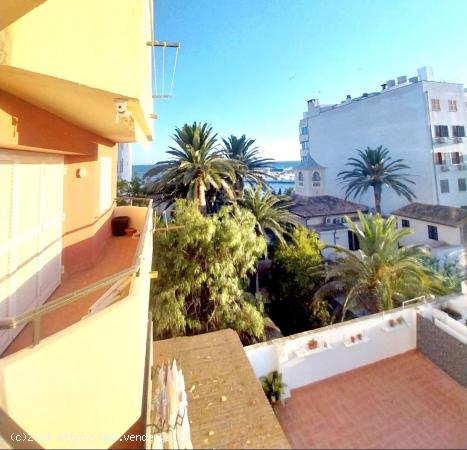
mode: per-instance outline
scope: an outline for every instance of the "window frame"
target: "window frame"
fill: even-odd
[[[301,127],[300,134],[303,135],[308,135],[308,128],[307,126],[305,127]],[[302,131],[305,130],[306,130],[306,132]]]
[[[401,219],[401,228],[410,228],[410,220],[408,219]]]
[[[431,110],[434,111],[441,111],[441,106],[440,99],[438,98],[431,98]]]
[[[360,249],[360,247],[358,237],[353,231],[349,230],[347,230],[348,232],[348,242],[349,250],[354,251],[356,251]]]
[[[434,125],[434,131],[435,137],[441,138],[442,137],[449,137],[449,127],[446,125]],[[441,130],[443,130],[443,134],[441,131]],[[444,134],[445,131],[446,134]]]
[[[440,180],[440,193],[449,193],[450,191],[449,184],[449,180],[447,179],[442,179],[444,180]],[[447,190],[443,190],[443,186],[447,186]]]
[[[303,186],[303,174],[300,170],[298,173],[298,182],[299,186]]]
[[[466,178],[458,178],[458,188],[459,192],[466,192],[467,190],[467,183]],[[463,184],[463,189],[461,189],[461,184]]]
[[[456,112],[458,111],[457,104],[457,100],[455,99],[450,99],[448,100],[449,112]]]
[[[453,125],[452,127],[453,137],[465,137],[465,126],[461,125]]]
[[[432,240],[438,241],[439,240],[438,233],[438,227],[434,225],[427,225],[428,234],[428,238]]]

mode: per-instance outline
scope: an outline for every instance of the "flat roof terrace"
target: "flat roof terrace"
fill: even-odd
[[[278,411],[278,418],[293,448],[467,448],[467,390],[420,353],[413,350],[402,354],[292,390],[292,395]]]
[[[176,338],[154,342],[154,366],[175,358],[183,372],[188,399],[188,415],[190,423],[193,448],[291,448],[277,419],[246,356],[237,334],[231,329],[194,336]]]

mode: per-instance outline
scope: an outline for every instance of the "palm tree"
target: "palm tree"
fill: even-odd
[[[222,150],[226,158],[239,161],[242,163],[236,173],[236,178],[234,187],[238,196],[242,196],[245,182],[249,182],[253,184],[259,184],[266,185],[265,177],[269,175],[264,169],[270,166],[273,160],[268,158],[263,158],[259,157],[260,151],[258,147],[253,147],[255,140],[249,139],[244,135],[238,138],[232,134],[228,139],[222,139],[224,146]]]
[[[239,201],[239,204],[250,211],[254,216],[256,220],[256,231],[258,235],[263,235],[266,239],[268,232],[272,233],[279,241],[282,245],[286,245],[285,235],[289,234],[288,227],[297,226],[300,224],[297,216],[289,211],[293,203],[285,196],[278,196],[274,195],[267,189],[264,193],[261,185],[257,185],[254,191],[250,186],[244,191],[244,198]],[[257,268],[256,275],[256,292],[259,292],[259,275]],[[265,255],[267,257],[267,248]]]
[[[368,147],[364,150],[357,149],[360,158],[349,158],[349,162],[345,165],[352,167],[348,170],[342,171],[338,174],[338,178],[342,184],[346,184],[346,200],[351,194],[355,197],[363,194],[372,186],[374,193],[375,208],[378,213],[381,213],[381,197],[383,184],[393,190],[400,196],[404,196],[408,201],[412,201],[415,197],[414,193],[407,185],[407,183],[415,184],[412,180],[408,179],[409,175],[400,171],[410,168],[408,165],[404,164],[402,159],[392,160],[387,149],[380,146],[374,150]]]
[[[428,253],[420,247],[411,245],[399,248],[398,244],[401,239],[413,233],[411,229],[406,228],[396,229],[397,219],[393,216],[386,220],[380,214],[364,216],[360,211],[358,214],[360,226],[345,217],[349,230],[357,235],[360,247],[359,251],[353,252],[339,246],[327,246],[343,256],[332,265],[327,274],[325,284],[316,292],[315,301],[322,299],[325,294],[338,292],[344,294],[342,320],[344,320],[346,310],[353,305],[363,306],[371,312],[387,310],[399,305],[405,300],[426,294],[445,294],[447,290],[444,285],[442,278],[424,265],[421,260]]]
[[[185,124],[181,129],[176,128],[173,138],[179,148],[171,147],[167,153],[172,155],[172,159],[160,162],[145,173],[144,177],[157,177],[153,188],[154,192],[176,195],[186,191],[186,197],[196,201],[201,211],[206,211],[206,191],[211,187],[217,190],[223,189],[229,198],[233,198],[232,184],[235,180],[235,174],[239,164],[225,158],[220,150],[216,150],[216,139],[217,135],[212,133],[212,128],[206,123],[202,124],[195,122],[191,125]]]
[[[271,232],[279,241],[283,246],[286,242],[284,236],[288,234],[287,227],[300,225],[298,217],[289,210],[293,203],[288,197],[275,195],[268,190],[264,191],[261,185],[257,185],[255,189],[248,187],[245,191],[244,198],[239,201],[240,205],[252,212],[256,219],[256,230],[258,234],[266,237],[268,232]]]

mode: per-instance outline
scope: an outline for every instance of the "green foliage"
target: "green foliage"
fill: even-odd
[[[250,211],[254,216],[256,220],[256,229],[259,234],[265,236],[267,232],[271,232],[282,244],[285,244],[285,237],[288,233],[288,228],[299,225],[299,221],[297,216],[289,211],[292,202],[287,197],[274,195],[269,190],[263,191],[262,186],[258,185],[255,189],[247,188],[244,193],[244,198],[240,201],[240,205]]]
[[[442,282],[446,289],[453,292],[461,292],[461,284],[463,277],[463,271],[459,264],[454,261],[450,261],[446,258],[443,262],[430,255],[422,257],[421,261],[425,266],[435,272],[441,278]]]
[[[289,187],[284,190],[284,195],[288,196],[292,196],[294,192],[294,188],[293,187]]]
[[[133,177],[133,179],[129,182],[125,180],[118,180],[117,185],[117,196],[120,197],[124,196],[131,197],[136,197],[140,198],[149,197],[143,180],[137,177]],[[128,204],[128,200],[121,199],[118,204],[121,205]],[[134,201],[132,205],[138,206],[138,201]],[[145,203],[141,202],[142,207]]]
[[[243,135],[239,138],[233,135],[227,139],[223,139],[223,153],[226,158],[240,162],[241,164],[237,165],[236,174],[235,188],[237,195],[241,196],[244,188],[245,182],[266,185],[265,177],[269,174],[264,170],[271,165],[272,159],[264,158],[260,158],[260,151],[258,147],[253,147],[255,140],[250,139]]]
[[[260,378],[261,383],[265,394],[269,401],[272,406],[276,405],[278,402],[282,402],[282,399],[285,389],[287,386],[282,380],[282,375],[278,371],[274,371],[265,376]]]
[[[347,308],[353,305],[362,306],[371,312],[387,310],[399,306],[405,300],[428,294],[444,294],[449,291],[443,283],[443,279],[431,269],[421,263],[421,259],[428,254],[423,248],[416,246],[406,246],[398,249],[399,241],[404,237],[410,235],[413,231],[407,228],[396,229],[397,219],[392,215],[388,220],[378,214],[365,216],[359,212],[360,225],[355,224],[347,216],[345,219],[349,229],[357,235],[361,249],[354,253],[340,246],[329,246],[342,255],[329,269],[326,278],[326,283],[317,291],[315,298],[320,299],[328,292],[340,293],[344,295],[343,318]]]
[[[310,317],[310,306],[315,292],[324,280],[323,261],[321,253],[322,244],[319,240],[317,233],[301,226],[294,229],[292,233],[292,242],[287,246],[281,246],[274,253],[269,290],[271,302],[268,307],[271,317],[284,334],[291,334],[303,331],[314,327],[328,325],[331,319],[327,302],[320,302],[312,312],[312,317]]]
[[[382,186],[385,185],[394,191],[397,195],[405,197],[408,201],[412,201],[415,197],[414,193],[407,185],[408,183],[415,184],[403,170],[410,168],[400,159],[394,160],[390,157],[388,149],[381,146],[375,149],[368,147],[364,150],[357,149],[359,158],[349,158],[349,162],[345,165],[350,166],[349,170],[343,171],[338,174],[341,183],[346,185],[346,200],[351,194],[355,197],[360,196],[366,192],[371,186],[374,190],[375,206],[377,212],[381,213],[381,200]]]
[[[227,328],[236,330],[244,343],[254,342],[263,338],[264,322],[262,311],[257,299],[243,291],[249,275],[253,273],[258,257],[264,253],[266,246],[265,240],[255,232],[255,220],[251,213],[235,206],[223,207],[217,214],[206,217],[200,213],[195,203],[183,200],[176,200],[172,225],[179,225],[185,228],[165,233],[156,234],[154,240],[154,267],[159,273],[158,279],[151,286],[151,308],[153,313],[155,334],[157,338],[163,338],[202,333]]]
[[[181,129],[177,127],[173,139],[179,148],[171,147],[167,153],[172,156],[172,159],[160,162],[145,173],[144,177],[156,177],[152,187],[152,192],[167,199],[183,196],[195,201],[203,211],[206,207],[206,191],[212,187],[217,190],[223,190],[230,199],[234,197],[232,186],[236,178],[236,172],[240,166],[239,162],[225,158],[222,152],[216,149],[217,136],[209,125],[195,122],[191,125],[185,124]]]

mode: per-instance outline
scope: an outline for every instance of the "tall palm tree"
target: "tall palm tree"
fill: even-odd
[[[278,239],[281,244],[286,244],[285,237],[288,233],[287,227],[300,225],[299,218],[288,210],[294,203],[286,196],[280,196],[272,194],[269,190],[263,191],[262,185],[258,185],[255,189],[248,187],[245,192],[244,198],[239,201],[240,205],[252,212],[256,219],[256,230],[258,234],[265,237],[269,231]]]
[[[264,170],[272,165],[273,159],[259,157],[261,150],[257,147],[253,147],[255,140],[250,139],[243,135],[239,138],[231,134],[227,139],[223,139],[223,147],[222,151],[226,158],[239,161],[242,163],[238,168],[234,187],[238,196],[242,195],[245,184],[245,182],[249,182],[253,184],[259,184],[266,185],[265,177],[269,174]]]
[[[239,164],[225,158],[220,150],[216,149],[216,134],[213,134],[212,129],[207,123],[199,123],[195,122],[191,125],[186,124],[181,128],[176,128],[173,138],[179,148],[171,147],[167,153],[174,158],[160,162],[145,173],[144,177],[156,177],[153,189],[155,193],[171,193],[176,195],[186,191],[186,197],[195,200],[202,212],[206,210],[206,191],[211,187],[218,190],[223,189],[227,196],[234,197],[232,186],[235,180],[235,174]]]
[[[357,149],[359,156],[358,158],[351,157],[346,165],[352,168],[348,170],[342,171],[338,174],[338,178],[342,184],[346,184],[346,200],[351,194],[355,197],[363,194],[372,186],[374,193],[375,208],[378,213],[381,213],[381,197],[383,185],[386,185],[400,196],[404,196],[408,201],[412,201],[415,197],[415,193],[406,185],[409,183],[416,184],[407,177],[411,176],[401,171],[409,169],[408,165],[404,164],[402,159],[393,160],[389,155],[388,149],[380,146],[375,149],[368,147],[364,150]]]
[[[285,196],[277,196],[273,194],[267,189],[264,193],[261,185],[257,185],[254,191],[250,186],[245,190],[243,199],[239,200],[239,204],[250,211],[254,216],[256,220],[256,231],[258,235],[262,235],[266,238],[269,231],[277,238],[282,245],[286,245],[285,235],[289,234],[288,227],[299,225],[298,217],[289,211],[293,203]],[[256,276],[256,292],[259,292],[259,274],[257,267]],[[267,256],[267,247],[266,252],[265,256]]]
[[[349,306],[356,305],[362,306],[371,312],[387,310],[400,305],[402,301],[422,295],[431,294],[443,294],[447,292],[441,277],[422,264],[421,258],[426,255],[426,251],[420,247],[411,245],[399,248],[398,244],[401,239],[413,233],[411,229],[406,228],[396,229],[397,219],[393,216],[386,220],[380,214],[364,216],[360,211],[358,214],[360,226],[345,217],[349,230],[357,235],[360,247],[359,251],[353,252],[339,246],[329,246],[342,256],[330,268],[327,274],[325,284],[316,292],[315,301],[321,299],[325,294],[338,292],[344,294],[342,321]]]

